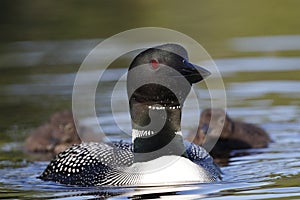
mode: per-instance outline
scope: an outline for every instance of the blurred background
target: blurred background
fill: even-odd
[[[250,82],[242,90],[240,94],[257,92],[261,94],[253,97],[271,101],[271,105],[286,104],[299,105],[298,95],[300,68],[300,26],[299,22],[300,14],[299,10],[300,2],[295,0],[240,1],[236,0],[220,1],[191,1],[187,3],[179,1],[88,1],[74,1],[54,2],[49,0],[37,1],[19,1],[1,0],[0,5],[0,73],[0,106],[1,110],[0,119],[0,133],[2,137],[1,142],[12,137],[23,137],[20,132],[31,128],[46,120],[51,113],[59,110],[71,108],[71,92],[75,74],[86,55],[102,40],[120,32],[133,28],[150,26],[167,28],[179,31],[195,39],[205,48],[215,61],[221,71],[235,72],[234,76],[224,76],[224,81],[233,87],[237,87],[242,82]],[[270,90],[261,95],[262,90]]]
[[[215,61],[224,79],[228,101],[228,111],[231,116],[246,121],[259,124],[270,132],[273,139],[284,138],[288,146],[293,142],[299,142],[300,132],[299,121],[300,95],[299,91],[300,85],[300,0],[269,0],[261,1],[257,0],[197,1],[150,0],[136,1],[130,0],[124,1],[120,0],[114,1],[105,0],[99,1],[64,0],[66,1],[36,0],[25,1],[17,0],[0,0],[0,7],[0,139],[1,161],[12,160],[24,160],[24,155],[20,153],[18,146],[35,127],[48,120],[49,116],[56,111],[71,109],[72,88],[76,73],[81,63],[91,50],[101,41],[115,34],[129,29],[141,27],[162,27],[172,29],[183,33],[193,38],[205,48]],[[115,68],[125,68],[122,64],[116,64]],[[7,165],[2,163],[2,167]]]

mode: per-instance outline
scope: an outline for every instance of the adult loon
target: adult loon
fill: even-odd
[[[221,180],[221,171],[210,156],[202,147],[183,140],[181,129],[181,116],[183,103],[191,89],[192,84],[201,81],[211,73],[189,62],[187,51],[181,46],[177,44],[165,44],[147,49],[136,56],[130,65],[127,76],[127,89],[132,125],[132,138],[133,144],[123,142],[103,143],[84,143],[73,146],[55,157],[39,177],[41,180],[53,181],[65,184],[86,186],[93,185],[108,185],[112,186],[131,185],[170,185],[188,183],[211,182]]]

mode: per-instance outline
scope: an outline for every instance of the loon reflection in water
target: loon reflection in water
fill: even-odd
[[[53,181],[65,184],[86,186],[93,185],[169,185],[197,182],[213,182],[221,179],[220,169],[215,164],[210,156],[202,147],[183,140],[181,129],[181,122],[182,108],[185,100],[191,89],[192,84],[201,81],[211,73],[206,70],[189,62],[187,52],[183,47],[177,44],[166,44],[147,49],[136,56],[129,67],[127,79],[127,91],[129,98],[129,104],[132,123],[132,144],[123,142],[107,143],[83,143],[75,145],[59,154],[53,159],[39,178],[46,181]]]

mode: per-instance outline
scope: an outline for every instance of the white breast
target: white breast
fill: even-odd
[[[195,164],[188,159],[180,156],[171,155],[169,156],[163,156],[153,160],[147,162],[143,162],[135,163],[129,168],[132,170],[141,174],[141,185],[170,185],[186,183],[197,182],[210,182],[212,181],[211,177],[207,171],[200,166]]]

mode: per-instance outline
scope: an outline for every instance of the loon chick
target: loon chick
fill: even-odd
[[[204,109],[201,114],[198,130],[196,134],[192,133],[187,137],[188,140],[198,145],[203,145],[204,147],[217,138],[219,139],[211,151],[214,158],[224,156],[224,152],[236,149],[261,148],[267,147],[271,140],[269,136],[265,130],[253,124],[233,120],[227,115],[223,109]],[[216,120],[212,121],[211,120],[212,115],[214,115]],[[222,133],[219,135],[220,131]]]
[[[71,111],[65,110],[66,111],[56,112],[50,117],[49,121],[45,123],[37,128],[26,138],[24,147],[26,152],[33,153],[49,153],[55,155],[66,149],[70,147],[74,144],[78,144],[82,142],[81,141],[76,130],[74,119]]]
[[[187,52],[183,47],[177,44],[166,44],[147,49],[136,56],[130,65],[127,77],[127,89],[132,125],[132,144],[123,142],[103,143],[84,143],[74,146],[59,154],[53,159],[39,178],[43,180],[59,182],[64,184],[88,186],[101,185],[112,185],[116,186],[125,185],[169,185],[196,182],[211,182],[221,180],[221,171],[210,156],[202,147],[183,140],[181,129],[181,116],[183,104],[191,89],[192,84],[199,82],[211,73],[206,70],[189,62]]]
[[[30,133],[30,134],[26,139],[24,145],[24,149],[26,153],[35,153],[43,155],[43,159],[48,158],[53,158],[53,156],[69,148],[74,144],[80,144],[81,142],[79,135],[86,141],[91,141],[95,140],[100,141],[102,138],[94,133],[85,126],[79,126],[79,133],[77,132],[72,112],[68,110],[57,112],[51,115],[49,121],[41,125]]]

